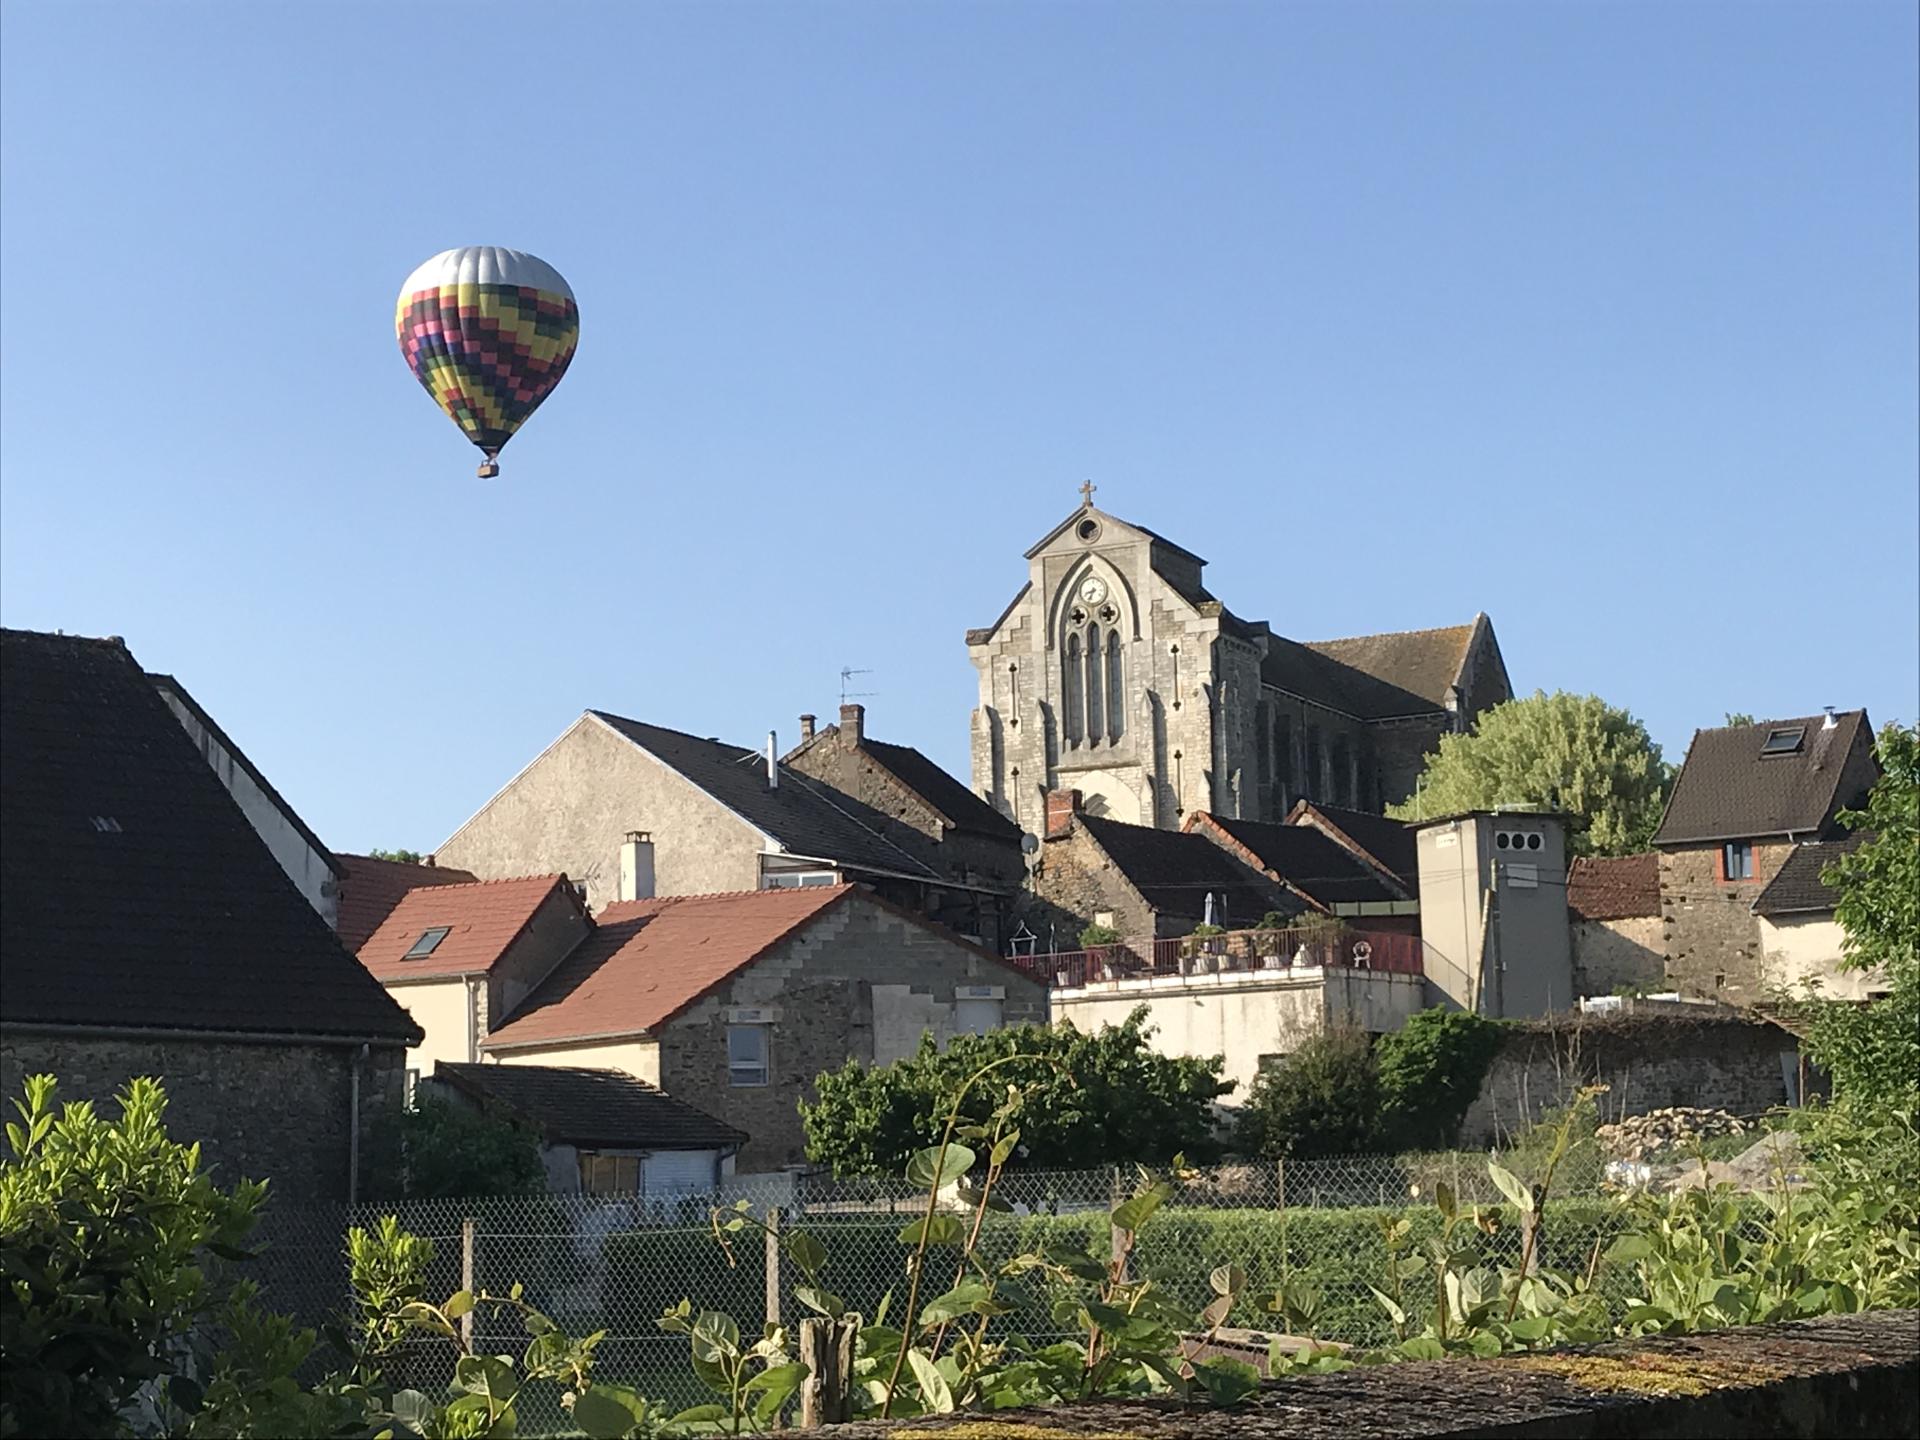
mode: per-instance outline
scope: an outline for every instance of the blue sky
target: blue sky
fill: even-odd
[[[1097,482],[1099,503],[1208,557],[1215,594],[1301,640],[1493,616],[1516,686],[1591,690],[1642,715],[1676,760],[1693,729],[1735,709],[1774,715],[1866,704],[1877,720],[1915,717],[1920,634],[1916,9],[1911,4],[579,5],[12,4],[0,22],[0,613],[9,625],[126,636],[144,664],[179,675],[333,847],[434,846],[587,706],[747,742],[837,705],[840,667],[863,666],[873,733],[918,745],[963,776],[974,683],[961,634],[993,620],[1025,576],[1021,553]],[[473,451],[406,373],[391,331],[398,282],[438,249],[486,242],[533,250],[568,276],[583,310],[577,362],[484,483]]]

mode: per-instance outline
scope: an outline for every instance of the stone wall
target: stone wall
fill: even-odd
[[[1792,1035],[1772,1023],[1731,1014],[1691,1015],[1641,1012],[1621,1015],[1563,1016],[1509,1028],[1460,1129],[1459,1144],[1469,1148],[1496,1143],[1526,1128],[1549,1109],[1569,1101],[1581,1086],[1600,1082],[1610,1087],[1597,1103],[1608,1120],[1678,1105],[1724,1109],[1741,1116],[1754,1116],[1789,1100],[1787,1082],[1798,1048]]]
[[[1605,920],[1569,919],[1575,992],[1580,997],[1613,995],[1624,988],[1661,989],[1666,981],[1665,926],[1661,915]]]
[[[358,1061],[358,1047],[77,1036],[9,1029],[0,1038],[0,1085],[9,1099],[19,1096],[24,1076],[50,1072],[58,1078],[62,1100],[92,1099],[108,1117],[119,1115],[115,1097],[135,1076],[154,1076],[164,1085],[169,1101],[165,1124],[174,1140],[201,1142],[204,1162],[225,1186],[241,1178],[268,1180],[275,1198],[288,1205],[347,1199],[350,1162],[351,1065]],[[397,1045],[374,1048],[361,1068],[362,1160],[368,1164],[382,1119],[403,1101],[406,1051]],[[370,1177],[363,1168],[360,1191],[368,1193]]]
[[[1732,882],[1721,879],[1721,846],[1714,844],[1679,847],[1659,852],[1660,891],[1667,978],[1680,992],[1735,1004],[1751,1004],[1766,997],[1758,922],[1750,907],[1790,854],[1792,846],[1784,842],[1754,844],[1752,879]]]
[[[1154,934],[1155,914],[1134,886],[1117,870],[1084,828],[1074,827],[1069,833],[1046,839],[1033,878],[1033,893],[1056,913],[1048,917],[1058,927],[1053,939],[1060,950],[1077,949],[1079,930],[1105,916],[1124,939]],[[1028,922],[1044,943],[1050,936],[1030,918]]]
[[[1046,988],[945,934],[856,894],[666,1024],[658,1042],[660,1087],[750,1134],[751,1140],[738,1157],[737,1172],[747,1174],[804,1162],[804,1136],[796,1104],[814,1096],[814,1077],[854,1059],[865,1062],[902,1053],[904,1039],[896,1032],[909,1014],[942,1041],[954,1034],[955,990],[961,986],[1001,987],[1003,1024],[1045,1022],[1047,1010]],[[770,1084],[739,1088],[730,1083],[727,1048],[728,1012],[731,1007],[772,1007],[778,1011],[769,1033]]]

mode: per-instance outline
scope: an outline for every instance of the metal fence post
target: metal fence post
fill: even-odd
[[[782,1213],[777,1205],[766,1210],[765,1259],[765,1308],[767,1324],[778,1327],[781,1317],[781,1252],[779,1234]]]
[[[471,1294],[475,1289],[476,1220],[470,1216],[463,1218],[461,1236],[461,1288]],[[470,1305],[467,1312],[460,1317],[461,1339],[466,1349],[471,1351],[473,1343],[474,1321],[474,1309]]]

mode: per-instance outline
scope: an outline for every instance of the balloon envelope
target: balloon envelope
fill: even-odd
[[[579,327],[577,306],[568,283],[546,262],[520,251],[487,246],[446,250],[421,265],[407,279],[398,297],[396,334],[410,369],[432,397],[490,461],[560,381],[575,352]]]

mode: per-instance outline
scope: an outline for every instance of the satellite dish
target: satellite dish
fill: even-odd
[[[1020,844],[1023,854],[1031,856],[1039,851],[1041,843],[1038,837],[1030,832],[1023,832]]]

